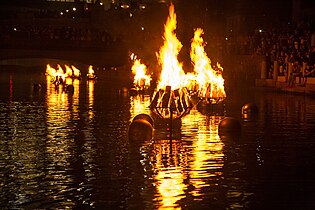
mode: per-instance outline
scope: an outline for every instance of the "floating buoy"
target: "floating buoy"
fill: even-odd
[[[74,92],[74,86],[72,85],[67,85],[66,87],[66,91],[71,94],[75,93]]]
[[[239,134],[241,131],[242,127],[239,121],[236,119],[232,117],[226,117],[221,121],[220,122],[218,128],[219,134],[228,134],[232,133]]]
[[[258,112],[258,107],[253,103],[249,103],[245,104],[242,108],[241,112],[242,114],[242,118],[247,121],[255,121],[257,117],[259,110]]]
[[[41,89],[41,84],[34,84],[33,87],[33,91],[35,92],[39,92]]]
[[[242,110],[242,114],[257,114],[258,112],[258,107],[253,103],[248,103],[244,105],[243,104]]]
[[[137,120],[133,120],[129,127],[128,136],[129,136],[129,140],[133,142],[141,142],[150,140],[153,136],[153,128],[151,124],[146,120],[142,119],[135,119]]]
[[[150,116],[147,114],[140,114],[136,115],[133,119],[133,121],[140,119],[148,121],[151,125],[152,127],[154,123],[154,121],[151,116]]]
[[[134,142],[141,142],[146,141],[152,139],[153,135],[153,120],[149,115],[145,114],[138,114],[133,118],[132,122],[129,127],[128,136],[129,134],[129,139]]]
[[[136,96],[138,93],[137,89],[135,88],[130,88],[129,93],[131,96]]]

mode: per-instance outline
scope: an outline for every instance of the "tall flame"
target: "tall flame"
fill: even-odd
[[[136,58],[136,56],[133,56],[134,63],[133,64],[132,68],[132,72],[134,76],[134,82],[133,82],[135,87],[148,87],[152,78],[145,72],[147,72],[147,68],[145,64],[141,63],[141,60]],[[134,55],[133,53],[132,55]]]
[[[165,89],[166,86],[171,86],[173,90],[179,88],[184,84],[182,84],[185,74],[182,67],[182,63],[178,61],[177,57],[182,47],[182,45],[177,38],[175,33],[177,21],[176,20],[176,15],[174,12],[174,6],[172,3],[169,8],[169,16],[165,25],[165,29],[163,38],[164,40],[164,45],[160,49],[159,53],[157,55],[158,60],[162,67],[162,70],[159,83],[157,89]]]
[[[199,88],[199,96],[206,98],[225,98],[226,94],[224,88],[224,80],[222,74],[223,69],[218,62],[214,70],[211,65],[211,61],[208,57],[204,49],[205,43],[202,37],[203,33],[204,33],[202,29],[199,28],[195,30],[194,37],[191,44],[191,52],[190,54],[191,60],[194,66],[194,70],[196,74],[195,78]]]

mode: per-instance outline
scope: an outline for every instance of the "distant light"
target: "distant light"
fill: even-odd
[[[126,9],[130,8],[129,7],[129,5],[127,4],[123,4],[122,3],[121,8]]]
[[[141,9],[145,9],[147,7],[145,5],[141,5],[140,8]]]
[[[60,15],[63,15],[65,13],[61,12],[60,11]]]
[[[260,34],[262,31],[260,28],[259,30]]]
[[[130,13],[130,17],[134,16],[132,15],[134,14]]]
[[[234,30],[230,29],[230,33],[231,32]]]
[[[76,8],[75,7],[71,10],[76,11]]]
[[[143,27],[141,27],[141,29],[143,32],[145,28]]]
[[[101,1],[100,3],[101,7],[103,4]]]
[[[66,10],[66,12],[69,12],[69,10]]]
[[[228,40],[227,36],[225,39],[226,40]]]
[[[17,31],[17,28],[12,29],[15,31]]]

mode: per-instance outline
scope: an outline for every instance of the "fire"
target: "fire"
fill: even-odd
[[[179,62],[177,58],[182,46],[181,42],[177,38],[175,33],[177,21],[176,20],[176,15],[174,11],[174,6],[175,5],[171,4],[169,10],[169,16],[165,25],[165,29],[163,39],[164,37],[164,45],[160,49],[159,53],[157,54],[158,62],[162,65],[162,70],[160,80],[157,87],[159,89],[165,89],[167,85],[172,87],[172,89],[177,89],[182,87],[185,74],[182,67],[182,63]]]
[[[96,76],[94,72],[93,67],[94,66],[90,65],[88,71],[87,77],[88,79],[92,79],[96,78]]]
[[[46,66],[46,74],[52,77],[53,82],[57,82],[58,83],[62,81],[65,81],[66,75],[63,71],[63,70],[60,65],[57,65],[58,69],[56,69],[52,67],[48,64]]]
[[[222,74],[223,69],[218,62],[214,70],[211,65],[211,61],[208,57],[204,49],[205,43],[202,37],[203,33],[202,29],[198,28],[194,33],[194,37],[191,44],[191,51],[190,55],[192,62],[194,66],[195,78],[198,88],[198,96],[202,98],[218,100],[225,99],[226,95],[224,88],[224,80]]]
[[[73,71],[73,76],[78,78],[82,75],[81,74],[80,70],[75,67],[76,66],[71,65],[71,67]]]
[[[133,54],[132,53],[131,57],[134,62],[132,68],[132,72],[134,76],[134,82],[133,80],[134,85],[136,88],[145,89],[150,86],[150,81],[153,79],[145,72],[147,72],[147,68],[145,64],[141,63],[141,60],[136,58],[137,57]]]

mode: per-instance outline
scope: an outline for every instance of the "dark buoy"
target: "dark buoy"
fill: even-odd
[[[35,92],[39,92],[41,89],[41,84],[34,84],[33,87],[33,91]]]
[[[255,121],[257,117],[258,113],[258,107],[254,104],[252,103],[249,103],[245,104],[242,108],[241,112],[242,114],[242,118],[246,121]]]
[[[129,90],[129,94],[132,96],[136,96],[138,93],[137,89],[136,88],[132,88]]]
[[[129,139],[132,141],[140,141],[140,142],[152,139],[153,135],[153,126],[154,122],[152,118],[147,114],[139,114],[134,117],[132,122],[130,125],[128,135],[129,133]]]
[[[241,132],[242,127],[239,121],[236,119],[232,117],[225,117],[219,124],[218,128],[219,134],[219,135],[224,134],[232,134],[230,133],[236,134],[240,134]]]
[[[242,108],[242,114],[257,114],[258,112],[258,107],[253,103],[249,103],[245,104]]]
[[[72,85],[67,85],[66,87],[66,91],[71,94],[75,93],[74,92],[74,86]]]
[[[137,120],[133,120],[129,127],[128,136],[129,136],[129,140],[133,142],[143,142],[152,139],[153,135],[153,128],[151,124],[146,120],[142,119],[135,119]]]
[[[153,127],[154,126],[154,122],[152,118],[152,117],[147,114],[140,114],[136,115],[133,119],[133,121],[140,119],[148,121],[151,125]]]

